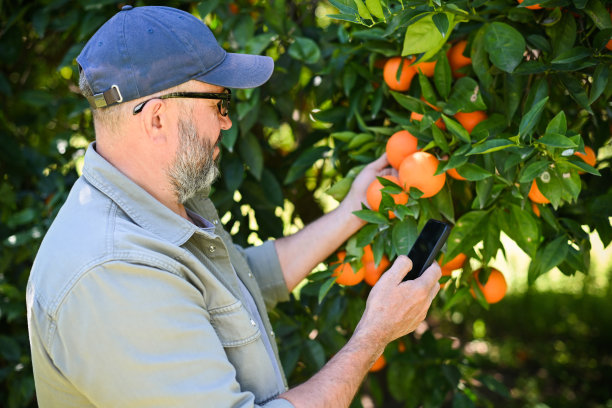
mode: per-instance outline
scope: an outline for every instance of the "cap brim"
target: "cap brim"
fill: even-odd
[[[271,77],[274,67],[274,62],[272,57],[246,54],[227,53],[225,58],[222,63],[209,72],[193,79],[215,85],[230,88],[245,89],[257,87],[265,83]]]

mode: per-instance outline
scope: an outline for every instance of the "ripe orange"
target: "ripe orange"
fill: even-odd
[[[459,41],[451,47],[447,55],[452,72],[454,77],[458,77],[465,76],[465,74],[457,72],[460,68],[471,64],[471,58],[467,57],[463,55],[465,48],[467,44],[466,40]]]
[[[390,262],[386,255],[384,254],[378,267],[377,268],[374,261],[369,261],[362,263],[364,264],[365,272],[364,279],[367,284],[371,286],[374,286],[381,276],[386,270],[389,266]]]
[[[488,118],[487,114],[483,111],[475,111],[473,112],[457,112],[454,116],[457,121],[470,133],[471,133],[475,126],[479,123]]]
[[[453,178],[459,180],[466,180],[466,178],[465,178],[459,174],[455,168],[454,168],[447,170],[447,174]]]
[[[593,167],[595,167],[596,161],[596,155],[593,149],[588,146],[585,146],[585,154],[584,154],[580,152],[575,152],[574,154],[582,159],[584,162]],[[579,171],[579,174],[583,174],[586,172],[582,171]]]
[[[376,178],[369,186],[366,192],[366,198],[369,205],[372,210],[378,211],[382,198],[382,193],[380,190],[384,187]],[[394,194],[390,194],[396,204],[407,204],[409,196],[404,192]],[[399,186],[401,186],[400,181],[396,177],[391,175],[384,176],[382,177],[395,183]],[[395,214],[391,211],[389,211],[389,218],[395,218]]]
[[[413,65],[414,69],[415,69],[416,73],[420,72],[424,74],[425,76],[432,77],[434,74],[435,64],[436,66],[437,61],[434,61],[430,62],[421,62]]]
[[[416,73],[415,67],[409,65],[414,60],[403,59],[402,69],[399,78],[399,82],[397,79],[397,72],[402,61],[402,57],[392,57],[386,61],[383,71],[383,77],[390,89],[398,91],[405,91],[409,89],[412,79]]]
[[[540,191],[535,180],[533,180],[528,196],[531,200],[532,201],[539,204],[546,204],[551,202],[540,192]]]
[[[399,168],[399,178],[402,186],[407,192],[411,186],[417,188],[424,193],[422,198],[426,198],[431,197],[438,193],[443,187],[446,180],[445,173],[434,175],[437,169],[439,162],[437,158],[431,154],[426,152],[417,151],[403,160]]]
[[[536,203],[532,202],[531,205],[532,209],[534,213],[537,217],[540,217],[540,210]]]
[[[392,167],[398,170],[402,161],[411,154],[417,151],[418,139],[411,134],[406,130],[400,130],[392,135],[387,141],[386,148],[387,158]]]
[[[461,253],[457,255],[457,256],[450,260],[446,262],[444,260],[444,254],[441,255],[439,263],[440,265],[443,269],[447,269],[451,271],[462,268],[467,258],[466,254]]]
[[[397,344],[397,348],[400,353],[404,353],[406,351],[406,347],[405,343],[401,340],[399,340]]]
[[[238,4],[234,3],[229,3],[228,7],[229,7],[230,12],[235,15],[239,13],[240,12],[240,8],[239,8]]]
[[[507,284],[503,274],[499,271],[495,269],[491,269],[488,281],[484,285],[480,282],[479,275],[480,270],[474,271],[473,274],[480,289],[483,293],[487,302],[490,304],[499,302],[505,295],[507,290]],[[472,296],[476,297],[472,289]]]
[[[362,266],[356,273],[350,263],[345,263],[343,262],[346,256],[346,251],[339,251],[337,255],[339,260],[340,261],[335,263],[339,263],[339,267],[336,267],[332,275],[333,277],[337,277],[336,282],[339,284],[347,286],[353,286],[358,284],[364,279],[365,271]]]
[[[541,9],[542,7],[538,4],[533,4],[535,5],[527,6],[526,8],[534,10]],[[520,5],[524,0],[517,0]]]
[[[382,370],[386,365],[386,360],[384,356],[385,355],[381,355],[375,362],[369,370],[371,372],[376,372]]]
[[[374,257],[371,245],[368,244],[368,245],[363,248],[364,252],[364,253],[361,259],[362,263],[364,264],[367,262],[372,262],[374,261]]]

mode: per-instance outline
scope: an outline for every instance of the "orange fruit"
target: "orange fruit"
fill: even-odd
[[[462,40],[454,44],[449,50],[447,55],[452,72],[454,77],[458,77],[465,76],[465,74],[457,72],[460,68],[471,64],[471,58],[467,57],[466,58],[463,54],[468,41]]]
[[[431,77],[434,75],[434,71],[437,61],[433,61],[431,62],[420,62],[416,64],[412,65],[417,73],[420,72],[426,76]]]
[[[228,7],[229,7],[230,12],[235,15],[239,13],[240,12],[240,8],[239,8],[238,4],[234,3],[229,3]]]
[[[612,50],[612,39],[610,39],[606,45],[606,47],[608,50]],[[612,11],[610,14],[611,20],[612,18]]]
[[[532,209],[534,213],[537,217],[540,217],[540,210],[536,203],[532,202],[531,205]]]
[[[596,155],[593,149],[588,146],[585,146],[585,152],[584,154],[580,152],[575,152],[574,154],[582,159],[584,162],[593,167],[595,167],[596,161]],[[583,171],[579,171],[579,174],[584,174],[585,172]]]
[[[399,57],[392,57],[386,61],[383,71],[383,77],[390,89],[398,91],[405,91],[409,89],[412,79],[416,73],[415,67],[409,65],[414,60],[403,59],[402,69],[398,80],[396,76],[403,58]]]
[[[411,154],[417,151],[418,139],[406,130],[400,130],[392,135],[388,140],[386,144],[387,159],[393,168],[398,169],[402,161]]]
[[[441,255],[439,263],[442,268],[445,269],[452,271],[458,269],[462,268],[467,258],[466,254],[461,253],[457,255],[457,256],[450,260],[446,262],[444,260],[444,254]]]
[[[366,193],[366,198],[368,203],[370,207],[373,211],[378,211],[382,198],[382,193],[380,190],[384,188],[384,187],[377,178],[368,186]],[[409,196],[404,192],[394,194],[390,194],[396,204],[407,204]],[[382,177],[393,182],[400,186],[400,181],[395,176],[387,175]],[[389,211],[389,215],[390,219],[395,218],[395,214],[391,211]]]
[[[386,365],[386,360],[384,356],[385,355],[381,355],[375,362],[369,370],[371,372],[376,372],[382,370]]]
[[[368,244],[368,245],[363,248],[364,252],[364,253],[361,259],[362,263],[364,264],[367,262],[372,262],[374,261],[374,257],[371,245]]]
[[[470,133],[471,133],[475,126],[479,123],[488,118],[487,114],[483,111],[475,111],[473,112],[457,112],[454,116],[457,121]]]
[[[437,169],[439,162],[437,158],[431,154],[426,152],[417,151],[403,160],[399,168],[399,178],[402,186],[407,192],[411,186],[417,188],[425,194],[420,198],[426,198],[431,197],[438,193],[443,188],[446,178],[445,173],[434,175]]]
[[[534,10],[541,9],[542,7],[538,4],[533,4],[535,5],[527,6],[526,8]],[[517,0],[520,5],[524,0]]]
[[[397,348],[400,353],[404,353],[406,351],[406,347],[405,343],[401,340],[399,340],[397,344]]]
[[[546,204],[551,202],[540,192],[540,191],[535,180],[533,180],[528,196],[531,200],[533,202],[540,204]]]
[[[451,276],[453,270],[445,267],[441,267],[441,270],[442,276]],[[445,287],[446,283],[440,283],[440,289],[442,289]]]
[[[334,269],[332,276],[337,277],[336,282],[339,284],[347,286],[353,286],[358,284],[364,279],[365,271],[363,267],[356,272],[353,269],[352,265],[349,263],[345,263],[343,262],[346,256],[346,251],[339,251],[337,255],[339,262],[334,263],[340,265]]]
[[[447,174],[453,178],[459,180],[466,180],[466,178],[465,178],[459,174],[455,168],[454,168],[447,170]]]
[[[363,263],[365,271],[364,279],[367,284],[371,286],[374,286],[381,276],[386,270],[389,266],[390,262],[386,255],[383,256],[377,268],[374,261],[368,261]]]
[[[507,290],[507,283],[505,279],[503,274],[499,271],[495,269],[491,269],[488,281],[484,285],[480,282],[479,275],[480,270],[474,271],[473,274],[480,289],[483,293],[487,302],[490,304],[499,302],[505,295]],[[472,296],[476,297],[475,295],[472,289]]]

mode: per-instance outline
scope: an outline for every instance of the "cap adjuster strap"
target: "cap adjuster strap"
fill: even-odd
[[[102,108],[122,102],[123,98],[119,89],[117,85],[112,85],[110,89],[106,91],[101,93],[95,94],[91,97],[87,98],[90,104],[94,109],[98,108]]]

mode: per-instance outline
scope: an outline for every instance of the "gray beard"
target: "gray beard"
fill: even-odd
[[[207,140],[201,140],[198,136],[196,128],[191,120],[180,119],[179,124],[179,146],[174,161],[167,172],[169,178],[173,187],[179,203],[183,204],[188,200],[200,192],[208,190],[220,173],[214,159],[214,145]]]

